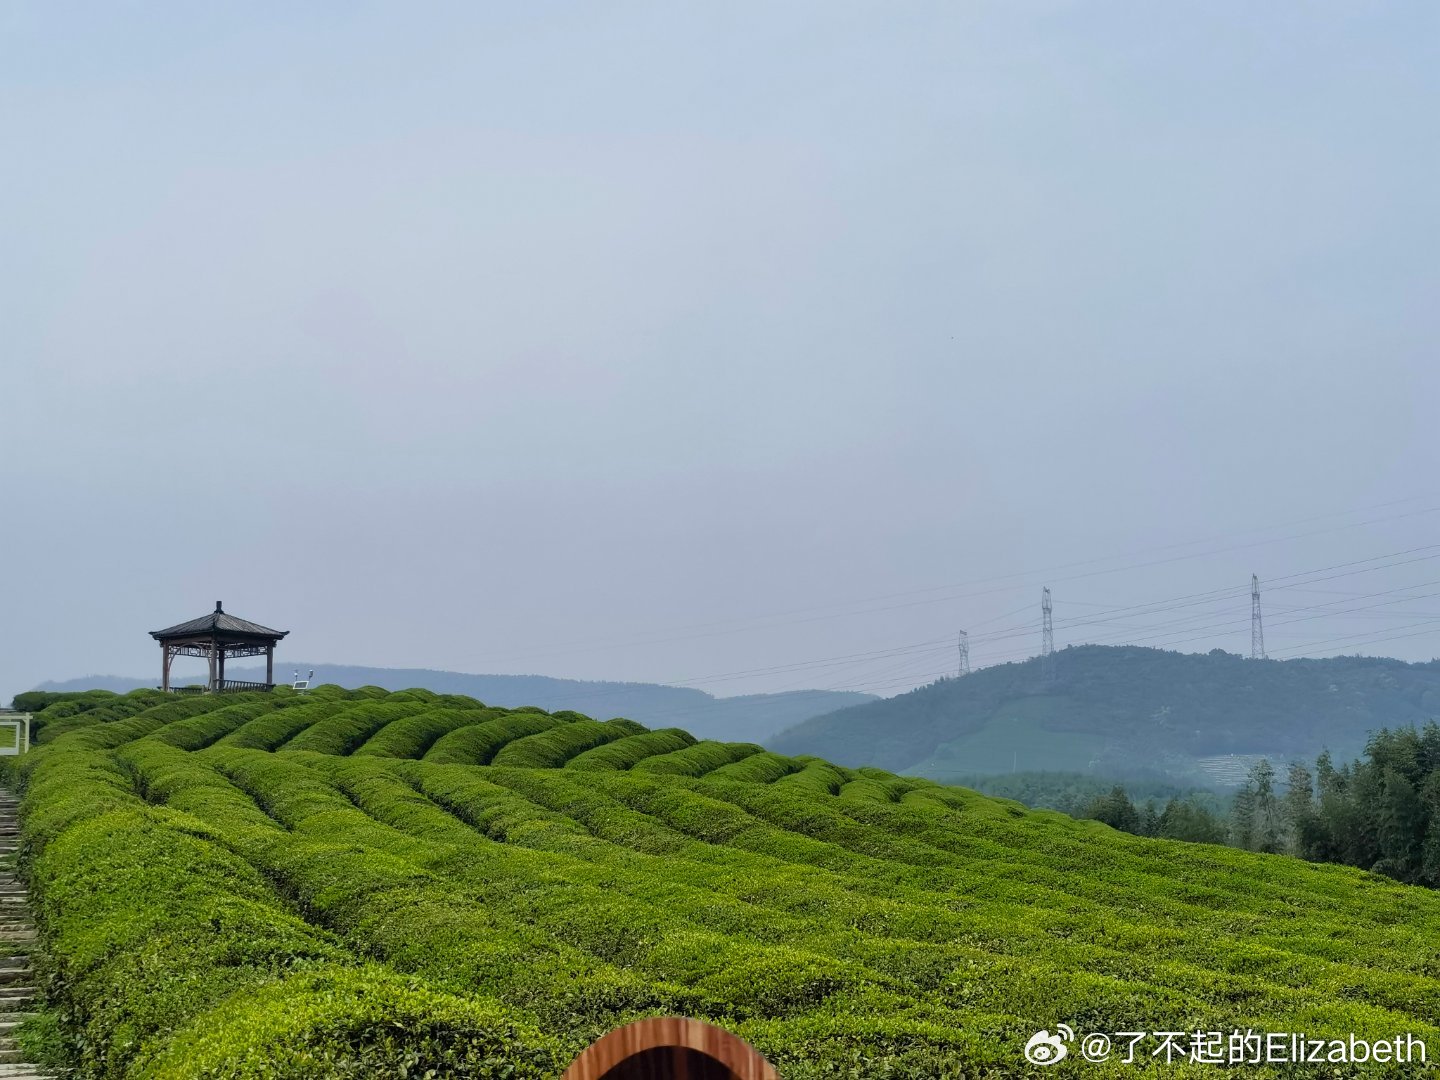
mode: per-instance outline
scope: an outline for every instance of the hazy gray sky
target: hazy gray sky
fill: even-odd
[[[0,699],[49,677],[159,671],[150,630],[202,614],[214,604],[291,632],[289,656],[321,661],[665,681],[689,680],[720,693],[813,685],[899,691],[951,668],[955,628],[971,626],[977,666],[1038,649],[1038,587],[1054,585],[1058,638],[1248,650],[1248,575],[1297,587],[1267,593],[1272,654],[1372,651],[1416,659],[1440,655],[1437,299],[1440,295],[1440,9],[1431,3],[1005,3],[0,4],[0,514]],[[1230,587],[1203,605],[1107,615],[1107,611]],[[1422,547],[1339,578],[1286,576]]]

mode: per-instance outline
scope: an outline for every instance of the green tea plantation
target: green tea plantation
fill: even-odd
[[[1076,1032],[1296,1032],[1324,1038],[1420,1038],[1440,1054],[1440,895],[1349,869],[1208,846],[1149,840],[957,788],[611,720],[407,691],[322,687],[308,693],[173,696],[154,692],[21,695],[36,714],[36,748],[12,765],[11,786],[23,793],[20,861],[40,926],[46,1009],[26,1026],[31,1043],[68,1056],[80,1076],[116,1078],[557,1077],[577,1052],[612,1027],[640,1017],[679,1014],[713,1021],[750,1040],[787,1080],[1042,1076],[1415,1076],[1418,1064],[1213,1064],[1158,1054],[1154,1038],[1098,1064],[1082,1060],[1077,1044],[1057,1066],[1026,1063],[1026,1040],[1063,1023]]]

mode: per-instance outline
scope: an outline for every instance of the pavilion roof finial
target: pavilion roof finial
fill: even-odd
[[[216,600],[215,610],[216,614],[223,613],[222,601]]]

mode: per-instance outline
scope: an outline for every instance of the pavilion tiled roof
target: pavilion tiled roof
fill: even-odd
[[[289,631],[279,631],[224,613],[221,602],[217,601],[215,611],[202,617],[178,624],[165,629],[151,632],[151,636],[158,640],[193,637],[219,633],[268,638],[278,640],[287,635]]]

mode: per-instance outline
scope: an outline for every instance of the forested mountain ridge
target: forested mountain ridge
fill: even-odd
[[[572,710],[603,717],[622,716],[649,725],[680,725],[702,737],[742,741],[764,741],[784,729],[813,716],[876,699],[872,695],[847,691],[805,690],[718,698],[699,689],[648,683],[565,679],[538,675],[478,674],[439,670],[303,663],[292,661],[276,667],[277,680],[288,683],[291,668],[315,669],[319,680],[353,686],[370,685],[393,691],[417,687],[441,694],[465,694],[506,708],[533,705],[550,710]],[[97,689],[121,693],[154,687],[156,680],[114,676],[92,676],[41,683],[36,689],[49,692],[70,692]],[[229,670],[230,678],[263,680],[264,668],[237,668]]]
[[[1440,662],[1414,663],[1367,657],[1254,661],[1218,650],[1205,654],[1186,654],[1142,647],[1083,645],[1057,652],[1053,685],[1044,687],[1039,658],[982,669],[967,677],[944,680],[897,697],[855,706],[802,722],[767,743],[779,753],[819,755],[842,764],[864,764],[933,776],[1043,769],[1085,770],[1111,775],[1148,771],[1202,779],[1224,759],[1266,756],[1275,761],[1312,760],[1326,748],[1340,761],[1360,755],[1370,731],[1419,724],[1440,715]]]

